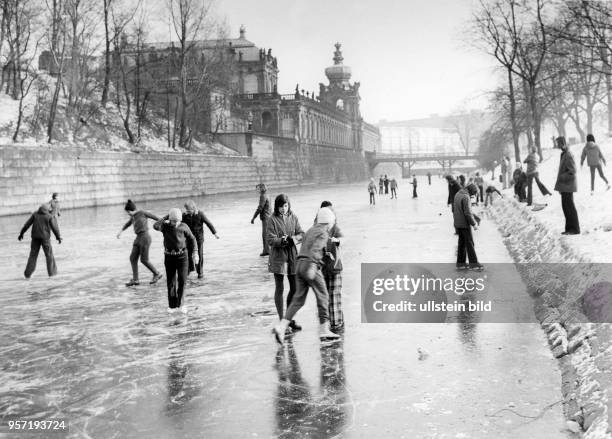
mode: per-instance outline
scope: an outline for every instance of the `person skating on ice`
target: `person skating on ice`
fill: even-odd
[[[472,228],[476,231],[478,227],[471,211],[471,202],[470,197],[477,195],[478,190],[475,185],[471,184],[464,188],[460,189],[455,196],[453,214],[454,224],[458,237],[457,259],[456,264],[457,269],[465,269],[470,268],[476,270],[482,270],[483,266],[478,261],[475,249],[472,233]],[[466,255],[469,261],[469,266],[466,262]]]
[[[413,175],[413,180],[411,183],[413,186],[413,197],[411,198],[418,198],[417,189],[417,180],[416,175]]]
[[[286,275],[289,285],[289,290],[286,301],[286,307],[288,308],[296,292],[297,273],[296,268],[298,252],[296,246],[301,243],[304,234],[297,217],[292,211],[288,195],[281,194],[276,197],[274,204],[274,211],[267,224],[267,237],[270,254],[268,265],[269,272],[273,273],[275,284],[274,300],[279,320],[283,319],[285,312],[283,297],[284,283],[284,278]],[[301,330],[301,326],[297,324],[295,320],[291,320],[289,327],[294,331]]]
[[[215,238],[220,239],[213,224],[208,219],[204,213],[200,210],[198,208],[193,200],[188,200],[184,206],[186,211],[182,215],[182,222],[188,226],[196,238],[197,246],[197,252],[199,257],[199,261],[196,265],[191,257],[193,253],[193,249],[188,249],[188,257],[189,272],[196,271],[199,280],[203,278],[203,255],[204,233],[204,225],[206,225]]]
[[[598,171],[599,175],[605,182],[608,190],[610,190],[611,186],[603,173],[602,164],[606,167],[606,161],[599,147],[595,142],[595,137],[591,134],[587,134],[587,142],[581,154],[581,167],[583,166],[585,158],[590,169],[591,183],[591,195],[594,195],[595,171]]]
[[[368,185],[368,191],[369,195],[370,205],[374,205],[376,204],[375,195],[377,192],[376,186],[374,182],[374,178],[370,178],[370,181]]]
[[[52,194],[52,198],[49,202],[49,212],[53,217],[57,218],[61,217],[60,208],[59,194],[56,192]]]
[[[396,177],[392,177],[390,183],[391,192],[391,196],[392,200],[393,198],[397,199],[397,192],[398,184],[396,179],[394,178]]]
[[[383,193],[384,183],[384,177],[382,174],[379,179],[379,188],[378,193],[382,194]]]
[[[321,208],[317,215],[317,224],[311,227],[305,234],[297,259],[297,285],[296,292],[282,320],[273,330],[278,343],[283,344],[286,331],[291,321],[304,304],[310,287],[314,290],[317,305],[319,324],[319,339],[323,340],[340,338],[337,334],[330,331],[328,305],[329,307],[329,296],[321,270],[329,236],[329,232],[335,221],[335,216],[332,210],[328,208]]]
[[[24,273],[25,278],[29,279],[35,270],[40,249],[42,247],[45,255],[47,271],[49,277],[57,275],[57,268],[53,253],[51,242],[51,231],[55,236],[60,245],[62,241],[56,219],[49,212],[47,204],[42,204],[38,210],[31,215],[22,228],[18,237],[18,241],[22,241],[25,233],[32,226],[31,237],[31,247],[29,256]]]
[[[153,277],[149,284],[155,284],[162,276],[151,263],[149,259],[149,252],[151,244],[151,237],[148,230],[148,219],[152,219],[158,221],[159,217],[149,212],[142,210],[138,210],[135,204],[132,200],[128,200],[125,205],[124,209],[130,218],[117,235],[118,240],[122,232],[132,225],[136,236],[131,249],[130,260],[132,271],[132,279],[125,286],[136,286],[140,284],[139,279],[138,260],[153,273]]]
[[[385,194],[389,194],[389,180],[387,175],[384,175],[384,186],[385,190],[384,192]]]
[[[165,253],[164,262],[167,278],[168,310],[171,313],[179,309],[184,313],[188,312],[183,299],[185,282],[188,274],[188,248],[197,249],[197,243],[195,237],[187,225],[182,223],[182,213],[180,209],[176,208],[171,208],[166,219],[161,219],[154,224],[153,228],[163,234],[164,255]],[[195,264],[199,263],[198,254],[195,250],[192,255]]]
[[[270,216],[271,211],[269,198],[266,194],[267,190],[265,184],[261,183],[256,186],[256,190],[260,193],[258,206],[251,220],[251,224],[254,224],[255,219],[259,216],[262,224],[262,241],[263,249],[259,256],[269,256],[269,250],[266,237],[267,222]]]
[[[576,165],[572,153],[570,152],[566,142],[565,137],[561,136],[556,139],[556,146],[561,149],[560,161],[557,179],[554,190],[560,192],[563,212],[565,219],[565,231],[561,233],[564,235],[573,235],[580,234],[580,228],[578,214],[574,204],[573,193],[577,192]]]
[[[533,202],[533,181],[535,181],[540,191],[543,196],[552,195],[552,194],[544,185],[539,178],[538,166],[539,160],[538,161],[537,151],[536,147],[532,147],[529,154],[524,161],[527,166],[526,172],[525,172],[527,180],[526,184],[527,186],[527,205],[531,206]]]

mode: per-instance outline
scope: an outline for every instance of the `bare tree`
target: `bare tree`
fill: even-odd
[[[65,56],[67,45],[67,28],[66,23],[67,19],[64,8],[65,7],[64,0],[52,0],[51,4],[47,1],[46,5],[50,16],[50,22],[51,24],[46,36],[49,43],[52,64],[51,69],[57,75],[53,94],[51,99],[47,124],[47,140],[50,144],[54,138],[54,129],[57,113],[60,91],[63,87],[63,83],[65,64]]]

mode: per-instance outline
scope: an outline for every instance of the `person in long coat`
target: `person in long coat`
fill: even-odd
[[[561,193],[562,207],[565,218],[565,231],[561,234],[568,235],[580,234],[580,228],[578,216],[573,199],[573,193],[577,191],[576,166],[575,160],[566,143],[565,137],[561,136],[556,139],[556,146],[562,150],[560,158],[557,180],[555,186],[555,190]]]

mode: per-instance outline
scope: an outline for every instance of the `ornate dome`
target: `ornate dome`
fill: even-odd
[[[351,68],[342,64],[343,59],[341,49],[340,51],[341,45],[340,43],[335,43],[336,50],[334,53],[334,65],[329,67],[325,69],[325,73],[330,82],[330,84],[335,83],[341,83],[346,84],[350,79],[352,75]]]

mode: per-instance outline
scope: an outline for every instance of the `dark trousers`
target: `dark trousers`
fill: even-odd
[[[322,272],[318,265],[306,259],[298,259],[297,266],[297,279],[296,292],[285,314],[285,319],[292,320],[296,313],[302,308],[305,303],[309,287],[312,287],[316,297],[319,320],[321,324],[326,323],[329,319],[328,309],[329,303],[329,297]]]
[[[477,200],[477,204],[479,202],[483,202],[484,200],[484,187],[481,185],[478,186],[479,192],[479,196]]]
[[[139,280],[138,265],[138,259],[147,268],[155,275],[158,273],[149,260],[149,251],[151,243],[151,236],[147,233],[140,233],[136,238],[133,243],[130,259],[133,275],[133,280]]]
[[[191,272],[196,271],[199,276],[203,273],[203,249],[204,239],[203,235],[198,234],[194,234],[197,244],[197,248],[199,259],[198,264],[194,264],[193,257],[193,253],[194,249],[192,249],[188,244],[188,271]]]
[[[263,249],[262,253],[268,254],[269,252],[269,248],[266,236],[266,232],[268,219],[266,218],[261,220],[262,226],[262,239]]]
[[[413,198],[417,198],[418,197],[417,192],[417,186],[415,185],[413,185]]]
[[[520,202],[526,200],[525,185],[522,183],[515,183],[514,186],[514,191],[517,196]]]
[[[177,308],[182,305],[182,301],[185,283],[188,273],[188,256],[184,253],[180,255],[175,256],[166,254],[164,262],[166,271],[166,275],[168,295],[169,308]]]
[[[562,208],[565,218],[566,222],[565,227],[565,232],[576,233],[580,233],[580,228],[578,216],[574,203],[573,198],[573,192],[561,192]]]
[[[428,175],[428,184],[431,185],[431,177],[432,176]]]
[[[24,275],[26,278],[30,278],[36,268],[37,260],[41,246],[42,246],[46,260],[47,272],[49,276],[53,276],[57,274],[57,269],[54,257],[50,240],[45,240],[32,237],[30,253]]]
[[[384,185],[385,189],[385,194],[388,194],[389,192],[389,188],[388,184],[386,184]]]
[[[283,301],[284,281],[284,275],[274,273],[275,287],[275,293],[274,298],[275,304],[279,318],[282,319],[284,315],[284,305]],[[297,277],[294,273],[293,275],[286,275],[288,280],[289,286],[289,291],[287,296],[286,305],[287,310],[295,294],[296,290],[296,281]]]
[[[393,188],[391,188],[391,193],[392,197],[390,198],[397,198],[396,188],[391,187]]]
[[[535,181],[542,195],[552,195],[539,179],[539,175],[536,171],[536,173],[530,174],[527,175],[527,204],[532,206],[533,194],[533,181]]]
[[[469,261],[469,263],[478,263],[477,255],[476,254],[472,235],[471,228],[455,228],[458,236],[457,264],[464,264],[466,261],[466,254]]]
[[[375,204],[375,194],[372,192],[369,193],[370,199],[370,204]]]
[[[595,173],[596,169],[597,170],[600,176],[604,181],[608,185],[608,181],[604,175],[603,172],[601,164],[600,164],[596,166],[589,166],[590,170],[591,180],[591,191],[594,191]]]

